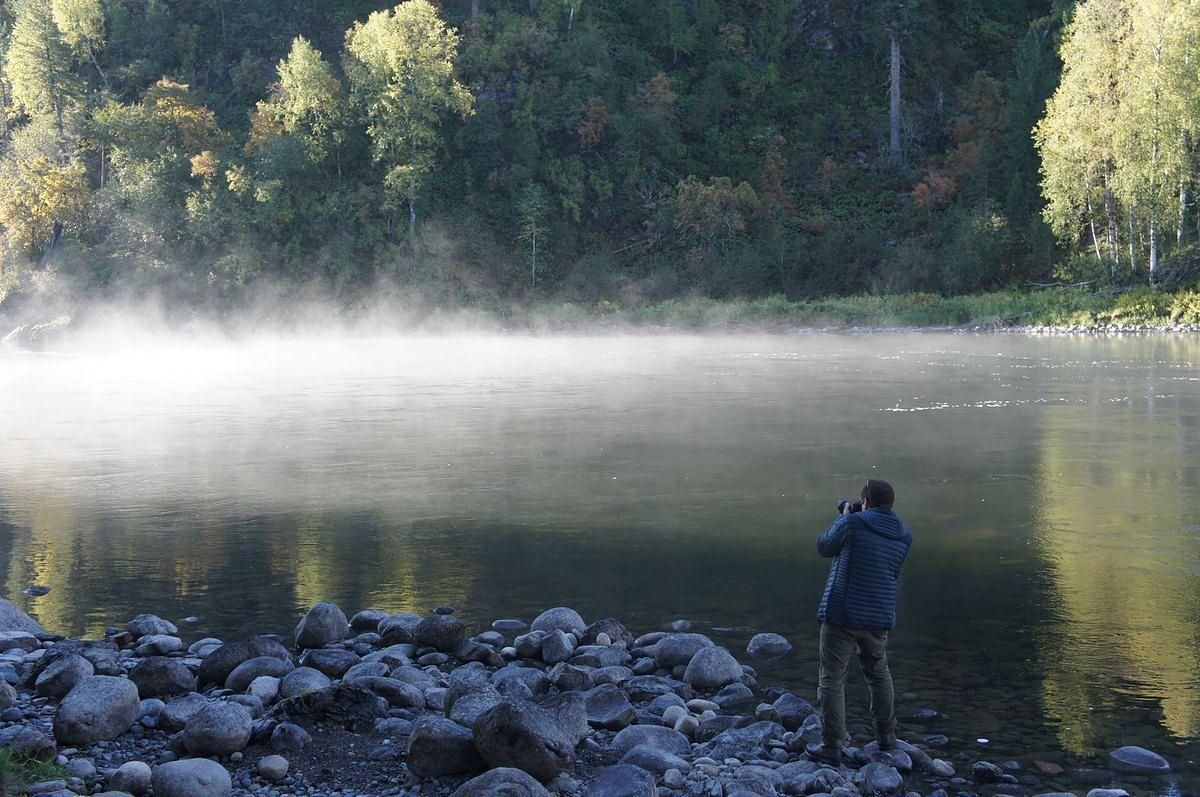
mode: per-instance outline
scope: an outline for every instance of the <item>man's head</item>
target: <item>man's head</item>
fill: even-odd
[[[888,482],[881,480],[869,479],[862,489],[860,496],[863,502],[864,508],[870,507],[893,506],[895,495],[894,490]]]

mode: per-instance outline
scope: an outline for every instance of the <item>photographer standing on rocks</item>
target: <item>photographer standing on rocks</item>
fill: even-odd
[[[856,653],[869,688],[876,737],[881,750],[890,750],[896,743],[893,686],[886,655],[888,632],[895,626],[897,579],[914,537],[893,510],[894,490],[886,481],[870,479],[862,489],[860,502],[841,501],[838,508],[842,515],[816,541],[820,555],[833,558],[818,614],[821,624],[818,699],[821,714],[823,742],[809,745],[808,754],[817,761],[838,765],[842,762],[842,743],[846,735],[846,722],[844,688],[851,656]]]

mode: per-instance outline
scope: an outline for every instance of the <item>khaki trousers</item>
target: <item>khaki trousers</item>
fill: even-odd
[[[846,735],[845,684],[851,657],[856,653],[870,692],[871,710],[877,737],[895,732],[894,691],[886,654],[888,631],[850,629],[824,622],[820,635],[820,663],[818,697],[825,743],[840,747]]]

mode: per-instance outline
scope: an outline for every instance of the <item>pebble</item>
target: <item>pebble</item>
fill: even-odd
[[[289,761],[281,755],[267,755],[258,761],[257,772],[264,778],[271,781],[278,781],[283,779],[287,775],[289,768]]]

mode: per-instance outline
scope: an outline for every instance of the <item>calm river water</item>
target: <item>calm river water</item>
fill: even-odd
[[[480,631],[492,619],[570,604],[590,620],[615,615],[639,633],[685,617],[738,649],[758,630],[784,633],[797,647],[789,660],[760,670],[764,680],[815,693],[815,612],[827,567],[813,547],[840,497],[854,495],[866,475],[887,478],[897,487],[897,509],[917,538],[905,571],[892,655],[902,717],[930,707],[944,716],[906,732],[942,733],[993,761],[1031,752],[1074,768],[1103,765],[1103,753],[1122,744],[1142,744],[1167,756],[1178,774],[1149,789],[1196,791],[1200,719],[1200,344],[1196,337],[1054,338],[933,334],[299,340],[207,345],[153,343],[128,352],[0,353],[0,558],[4,593],[57,633],[95,635],[141,611],[202,618],[185,636],[286,632],[313,601],[415,612],[450,603]],[[30,583],[53,588],[44,598],[23,597]],[[861,729],[866,700],[856,691],[851,699]]]

